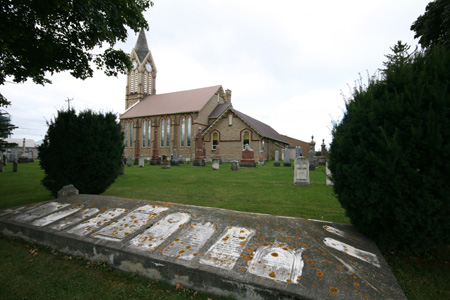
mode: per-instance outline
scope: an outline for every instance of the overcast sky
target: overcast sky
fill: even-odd
[[[367,75],[376,73],[398,39],[415,47],[418,43],[409,27],[425,10],[428,0],[379,0],[375,1],[345,0],[304,1],[294,0],[269,1],[265,0],[168,0],[164,1],[154,0],[154,6],[144,13],[151,29],[146,32],[147,40],[158,70],[156,88],[158,94],[218,85],[232,91],[232,103],[234,108],[269,125],[282,134],[310,142],[312,134],[319,146],[323,138],[328,146],[331,141],[332,122],[342,119],[345,104],[341,91],[348,96],[361,74],[363,81],[367,83]],[[13,104],[7,109],[12,118],[12,123],[19,127],[13,133],[13,138],[43,139],[47,130],[46,120],[51,120],[59,109],[67,108],[66,98],[75,99],[70,104],[78,111],[88,108],[104,112],[124,113],[126,76],[108,77],[96,70],[94,77],[84,81],[72,78],[68,72],[51,76],[53,83],[44,87],[28,82],[24,84],[7,83],[0,87],[1,91]],[[127,42],[116,46],[129,54],[137,41],[137,34],[130,30]]]

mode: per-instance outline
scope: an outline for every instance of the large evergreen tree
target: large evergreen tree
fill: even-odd
[[[383,73],[383,78],[379,80],[371,79],[367,87],[356,87],[351,98],[346,102],[346,110],[343,120],[333,128],[333,141],[330,148],[329,167],[333,175],[335,193],[351,221],[361,232],[373,239],[383,249],[400,249],[418,251],[437,246],[450,244],[450,186],[447,181],[450,176],[450,52],[442,46],[436,46],[426,54],[421,52],[412,55],[405,52],[406,45],[399,43],[393,49],[395,54],[388,56]]]
[[[74,110],[58,111],[57,117],[48,124],[49,128],[42,144],[39,148],[39,156],[41,168],[45,171],[45,176],[41,183],[55,196],[62,187],[72,183],[82,194],[99,194],[105,191],[115,180],[119,174],[124,149],[123,142],[123,135],[120,124],[116,123],[116,117],[113,113],[98,114],[89,110],[76,114]]]

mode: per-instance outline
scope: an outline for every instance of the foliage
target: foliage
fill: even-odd
[[[119,174],[120,167],[122,163],[123,147],[123,135],[120,124],[116,123],[116,117],[113,113],[97,114],[89,110],[82,112],[77,116],[74,110],[58,111],[58,116],[48,124],[49,128],[42,144],[39,148],[40,165],[45,172],[45,176],[41,183],[55,196],[64,185],[73,184],[81,193],[90,194],[99,194],[105,191],[115,180]]]
[[[117,41],[125,41],[127,37],[126,25],[136,32],[148,26],[142,12],[154,4],[149,0],[83,0],[79,1],[57,0],[50,1],[16,0],[0,1],[0,85],[4,84],[7,77],[11,75],[13,82],[23,82],[30,78],[37,84],[51,83],[45,76],[51,73],[69,70],[74,77],[84,79],[93,75],[93,71],[90,63],[94,62],[98,68],[105,68],[106,75],[116,75],[122,73],[131,68],[131,63],[127,54],[120,50],[114,50],[113,47]],[[94,56],[93,50],[98,51],[106,44],[110,46],[103,52]]]
[[[16,143],[8,143],[3,139],[10,135],[13,129],[17,128],[17,127],[11,124],[10,121],[9,115],[5,110],[1,109],[2,107],[6,107],[10,105],[10,102],[8,101],[0,94],[0,148],[0,152],[2,152],[9,148],[13,147],[17,145]]]
[[[411,30],[416,32],[415,38],[419,38],[419,42],[422,47],[426,49],[438,44],[450,49],[450,2],[447,0],[436,0],[431,2],[427,5],[425,14],[418,17],[418,19],[411,25]]]
[[[404,250],[419,251],[431,247],[450,244],[450,218],[450,186],[447,181],[450,176],[450,52],[437,46],[426,54],[417,52],[410,61],[396,60],[398,55],[391,56],[381,80],[370,79],[367,87],[358,86],[354,89],[352,97],[346,104],[346,112],[342,121],[333,128],[333,141],[330,148],[329,167],[333,175],[334,190],[353,225],[377,243],[380,248],[388,249],[399,248]]]

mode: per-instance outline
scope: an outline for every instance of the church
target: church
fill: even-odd
[[[196,143],[200,131],[202,139],[204,154],[207,160],[219,155],[225,161],[241,158],[242,152],[247,144],[254,152],[255,159],[259,159],[261,151],[264,159],[273,160],[275,156],[275,151],[279,150],[281,156],[282,150],[289,146],[289,141],[270,126],[247,115],[233,108],[231,90],[226,90],[220,85],[162,94],[156,94],[156,87],[157,69],[146,39],[145,32],[141,29],[135,46],[132,50],[130,56],[133,67],[127,75],[127,81],[125,103],[125,112],[120,116],[120,120],[125,139],[124,143],[125,147],[124,156],[136,159],[142,156],[148,159],[157,155],[170,157],[176,148],[177,153],[187,159],[194,160]]]

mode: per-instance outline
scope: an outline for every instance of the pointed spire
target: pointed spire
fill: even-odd
[[[142,28],[139,34],[139,36],[134,49],[141,63],[143,61],[147,54],[148,54],[149,50],[145,33],[144,29]]]

